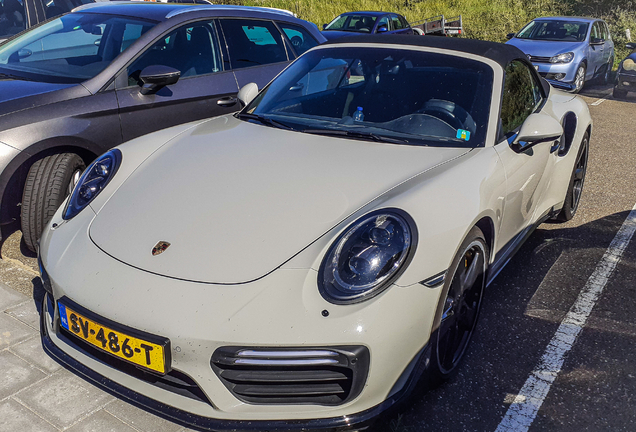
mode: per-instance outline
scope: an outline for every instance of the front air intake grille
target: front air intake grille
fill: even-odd
[[[302,404],[339,405],[357,397],[366,382],[369,364],[369,350],[364,346],[341,346],[324,348],[270,348],[224,347],[217,349],[211,358],[211,367],[227,388],[239,399],[245,402],[259,404]]]
[[[551,61],[550,62],[551,57],[535,56],[533,56],[529,55],[528,57],[531,62],[544,63],[550,63]]]
[[[106,353],[80,340],[65,329],[60,326],[61,331],[58,335],[63,341],[84,354],[111,367],[154,386],[166,390],[184,397],[202,402],[212,406],[209,400],[194,380],[184,373],[177,370],[173,369],[164,376],[145,371]]]

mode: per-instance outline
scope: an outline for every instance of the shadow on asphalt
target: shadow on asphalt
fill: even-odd
[[[487,290],[478,326],[457,376],[436,389],[428,389],[421,382],[417,391],[400,406],[378,419],[368,432],[417,432],[425,430],[444,431],[478,431],[495,430],[507,410],[512,395],[516,395],[540,358],[561,321],[540,318],[529,312],[529,308],[552,310],[558,315],[565,315],[574,302],[629,212],[625,211],[611,215],[577,227],[558,228],[556,224],[541,225],[533,234]],[[632,346],[636,341],[628,335],[623,342]],[[633,262],[629,263],[624,256],[622,264],[634,266]]]
[[[602,98],[607,98],[616,100],[624,102],[636,103],[636,92],[629,92],[625,98],[617,99],[613,97],[612,93],[614,85],[614,79],[610,80],[610,84],[604,85],[593,83],[586,84],[584,88],[578,93],[582,96],[601,99]]]

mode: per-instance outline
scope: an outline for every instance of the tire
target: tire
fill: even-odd
[[[613,98],[616,99],[625,99],[628,93],[627,91],[619,89],[616,87],[614,87],[613,92]]]
[[[573,91],[575,93],[579,93],[583,88],[585,84],[586,67],[585,64],[581,64],[578,68],[573,83],[575,87]]]
[[[474,332],[478,318],[486,282],[486,276],[489,259],[489,249],[482,231],[474,226],[462,243],[448,271],[437,308],[433,328],[435,329],[431,335],[431,356],[427,373],[429,384],[434,387],[453,377],[456,373]]]
[[[36,161],[29,170],[23,192],[21,212],[21,224],[24,242],[28,249],[35,252],[37,247],[37,242],[45,226],[68,195],[79,178],[79,174],[85,169],[85,164],[81,157],[73,153],[61,153],[48,156]]]
[[[578,208],[583,189],[587,166],[589,150],[589,135],[587,131],[583,138],[574,166],[566,194],[563,207],[559,214],[554,218],[559,222],[567,222],[573,218]]]

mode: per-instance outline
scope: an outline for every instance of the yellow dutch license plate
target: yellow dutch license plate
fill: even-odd
[[[167,339],[151,335],[137,336],[142,332],[129,328],[121,331],[111,327],[124,327],[117,325],[108,326],[101,324],[68,306],[58,301],[58,307],[60,318],[60,325],[70,333],[93,346],[109,354],[141,367],[163,374],[167,373],[169,365],[166,356],[169,342]],[[147,339],[155,339],[154,342]]]

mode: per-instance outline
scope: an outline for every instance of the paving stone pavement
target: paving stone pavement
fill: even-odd
[[[40,342],[38,300],[25,296],[0,282],[0,432],[54,432],[59,431],[82,432],[183,432],[192,430],[147,412],[117,398],[64,368],[45,353]]]

